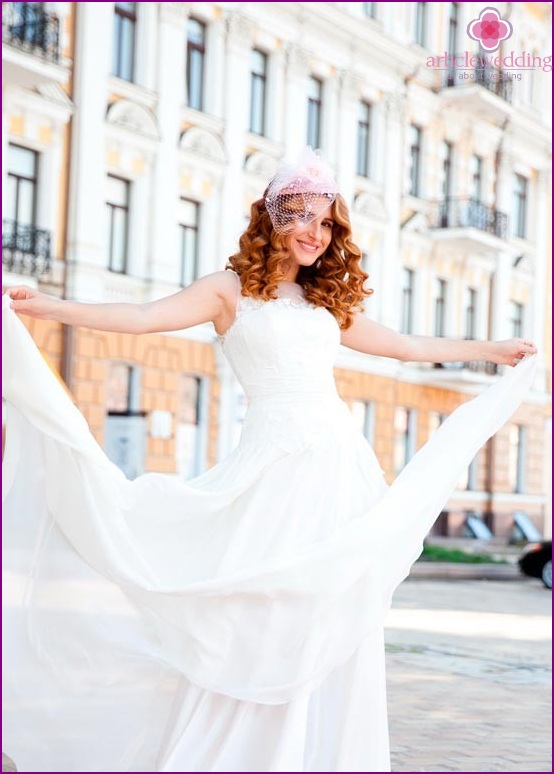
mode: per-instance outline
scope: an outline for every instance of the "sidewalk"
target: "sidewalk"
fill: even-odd
[[[447,538],[431,537],[426,539],[426,545],[438,546],[446,548],[458,549],[471,554],[487,554],[497,560],[503,560],[507,564],[495,563],[464,563],[425,561],[419,560],[414,564],[410,573],[410,578],[425,579],[455,579],[478,580],[520,580],[522,576],[517,565],[517,561],[522,551],[522,546],[509,545],[502,541],[493,539],[489,541],[460,538]]]
[[[551,593],[538,581],[521,577],[517,582],[461,580],[457,582],[419,579],[403,583],[398,590],[387,622],[386,643],[392,772],[551,772]]]

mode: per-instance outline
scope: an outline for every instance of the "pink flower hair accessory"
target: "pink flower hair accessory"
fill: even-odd
[[[338,193],[338,187],[330,167],[320,154],[308,146],[297,164],[281,163],[275,176],[270,182],[264,197],[265,205],[275,231],[282,234],[289,233],[313,221],[334,202]]]

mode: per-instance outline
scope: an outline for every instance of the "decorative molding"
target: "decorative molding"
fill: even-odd
[[[50,102],[66,109],[73,111],[74,106],[71,100],[65,91],[64,91],[59,84],[51,83],[41,83],[35,88],[39,94]]]
[[[244,167],[246,172],[255,175],[268,181],[275,176],[278,166],[278,160],[262,152],[257,151],[250,154],[246,159]]]
[[[255,28],[254,24],[242,14],[235,11],[231,11],[226,15],[225,22],[226,33],[229,41],[242,48],[251,46],[254,34]]]
[[[381,221],[386,221],[386,211],[384,205],[379,196],[368,192],[361,192],[355,197],[352,208],[355,213]]]
[[[184,132],[181,136],[179,144],[180,149],[193,153],[221,164],[226,163],[226,153],[222,142],[220,138],[199,127],[191,127]]]
[[[160,21],[181,26],[186,22],[190,12],[190,3],[180,2],[162,2],[157,4],[159,9]]]
[[[306,50],[294,43],[289,43],[286,48],[286,52],[287,66],[288,70],[294,74],[304,76],[309,72],[310,66],[310,55]]]
[[[342,93],[346,96],[353,99],[359,99],[363,91],[365,80],[360,74],[350,70],[342,70],[339,75],[340,79],[340,88]]]
[[[404,94],[397,92],[392,92],[385,95],[384,103],[387,117],[394,121],[398,121],[402,122],[405,118],[407,102]]]
[[[108,109],[105,121],[109,124],[120,127],[137,135],[153,140],[160,140],[160,132],[154,115],[147,109],[126,100],[117,100]]]

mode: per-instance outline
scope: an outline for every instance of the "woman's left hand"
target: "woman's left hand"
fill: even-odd
[[[531,355],[537,352],[536,346],[531,342],[522,338],[510,339],[491,343],[491,347],[488,359],[494,363],[502,365],[514,366],[518,364],[525,355]]]

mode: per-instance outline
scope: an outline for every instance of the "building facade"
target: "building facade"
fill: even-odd
[[[500,3],[497,7],[513,24],[513,36],[501,44],[500,56],[530,54],[512,67],[484,63],[462,68],[446,55],[480,52],[465,30],[486,3],[100,3],[3,3],[3,285],[30,283],[59,296],[84,301],[148,301],[176,291],[201,276],[223,268],[247,222],[250,204],[260,196],[282,157],[295,158],[306,144],[322,148],[350,205],[353,230],[375,293],[365,302],[367,315],[404,333],[499,339],[522,335],[535,340],[540,350],[538,375],[530,399],[476,457],[434,528],[438,534],[463,535],[489,529],[497,536],[510,536],[529,521],[548,533],[551,521],[548,499],[551,298],[549,294],[551,175],[550,3]],[[245,401],[209,325],[171,334],[140,337],[66,328],[47,321],[26,321],[37,344],[59,372],[99,441],[130,476],[152,470],[194,476],[229,453],[238,439]],[[336,381],[391,480],[447,414],[499,377],[489,364],[404,364],[341,350]]]

